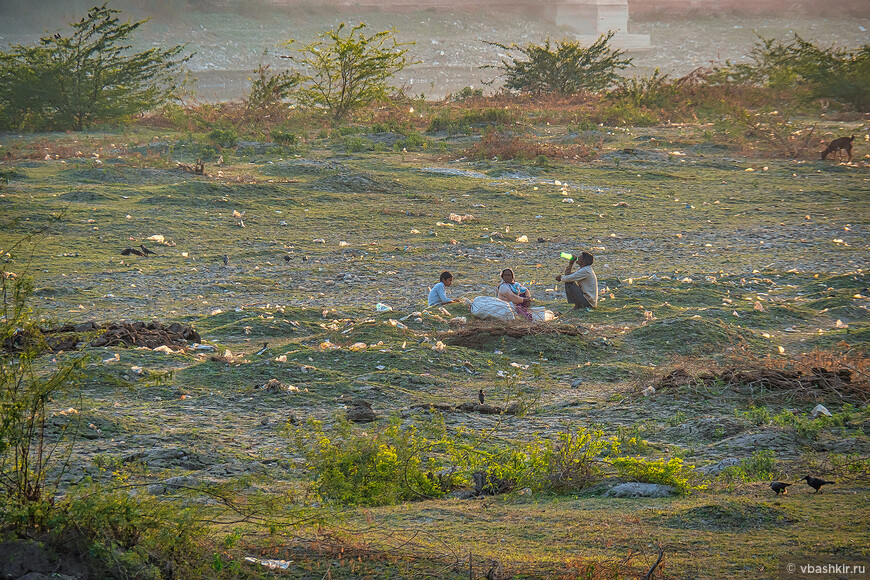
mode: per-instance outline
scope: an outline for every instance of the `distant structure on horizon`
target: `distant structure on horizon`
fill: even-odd
[[[632,34],[628,33],[629,5],[628,0],[464,0],[322,0],[321,4],[338,6],[348,9],[369,9],[402,11],[436,9],[454,9],[473,10],[497,7],[501,10],[531,11],[576,34],[580,40],[592,42],[601,35],[611,31],[616,33],[612,41],[615,46],[625,49],[646,49],[650,47],[650,35],[640,34]],[[278,6],[306,5],[307,0],[269,0],[271,4]]]

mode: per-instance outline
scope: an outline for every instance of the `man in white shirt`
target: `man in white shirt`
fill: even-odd
[[[597,307],[598,291],[597,277],[591,267],[594,259],[590,253],[583,251],[578,264],[579,268],[576,272],[572,273],[572,269],[577,258],[572,256],[566,268],[564,274],[556,276],[556,281],[564,282],[567,301],[574,305],[575,310],[583,308],[593,308]]]

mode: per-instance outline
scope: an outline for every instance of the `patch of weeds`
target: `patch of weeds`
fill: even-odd
[[[773,450],[760,450],[754,452],[751,457],[741,460],[740,464],[726,468],[722,473],[722,477],[729,479],[737,479],[743,481],[755,481],[776,479],[778,472],[776,465],[775,455]]]
[[[707,489],[705,484],[693,485],[690,480],[694,466],[685,464],[682,459],[676,458],[656,460],[652,461],[637,457],[617,457],[610,460],[621,476],[636,482],[660,484],[671,486],[683,494],[688,494],[695,490]]]
[[[683,411],[678,411],[672,415],[668,418],[667,423],[671,427],[679,425],[683,423],[687,420],[687,417]]]
[[[338,422],[334,430],[328,433],[320,421],[310,420],[305,427],[295,432],[296,447],[307,457],[309,467],[315,476],[315,488],[323,498],[344,505],[390,505],[402,501],[440,497],[446,491],[432,474],[440,470],[442,461],[432,455],[420,453],[420,450],[431,449],[436,442],[428,438],[425,433],[415,426],[405,427],[398,417],[392,417],[387,426],[361,430],[345,420]]]
[[[759,406],[753,405],[747,410],[742,412],[735,410],[735,414],[739,417],[747,418],[753,425],[760,426],[770,424],[771,420],[771,415],[769,410],[764,406]]]
[[[649,443],[642,437],[648,430],[647,426],[642,423],[636,423],[630,427],[618,427],[617,437],[613,438],[614,444],[611,453],[615,455],[620,452],[635,455],[644,455],[649,453],[651,449]]]

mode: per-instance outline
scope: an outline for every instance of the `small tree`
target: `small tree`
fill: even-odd
[[[181,65],[191,57],[179,58],[184,46],[175,46],[165,50],[154,48],[138,53],[130,53],[129,37],[146,21],[121,23],[117,15],[121,12],[103,6],[93,8],[79,22],[71,24],[72,32],[68,37],[58,33],[40,38],[39,44],[31,46],[13,45],[9,52],[0,53],[0,126],[66,129],[80,129],[94,122],[116,122],[164,103],[173,95],[176,87],[174,82]]]
[[[864,44],[854,52],[833,46],[819,47],[795,34],[793,39],[787,42],[759,37],[749,56],[751,62],[735,64],[728,62],[722,66],[715,67],[708,79],[711,83],[765,86],[792,92],[803,89],[807,95],[816,98],[833,98],[850,103],[862,111],[870,110],[870,44]]]
[[[45,501],[56,486],[47,481],[54,454],[65,439],[64,435],[50,437],[47,430],[46,404],[54,396],[73,385],[84,361],[83,357],[76,355],[59,362],[54,370],[37,372],[35,361],[46,349],[43,337],[28,305],[32,287],[28,279],[12,273],[0,271],[0,520],[5,509]],[[0,249],[1,256],[6,250]]]
[[[394,31],[382,31],[368,37],[364,33],[365,24],[360,24],[348,30],[343,22],[337,29],[321,34],[318,41],[298,49],[301,56],[299,62],[311,72],[310,76],[305,77],[306,84],[300,91],[300,100],[311,105],[324,108],[334,123],[340,123],[354,110],[386,96],[389,79],[409,64],[406,56],[409,49],[401,48],[414,43],[401,43],[396,40]],[[293,41],[289,41],[285,46],[293,45]]]
[[[529,44],[525,46],[508,45],[492,42],[487,44],[509,51],[518,51],[524,56],[502,61],[501,65],[485,67],[501,69],[506,78],[504,86],[509,90],[537,94],[551,92],[570,94],[584,91],[600,91],[616,83],[619,78],[617,71],[627,68],[631,63],[632,58],[622,58],[624,51],[611,48],[609,44],[614,32],[602,35],[591,46],[585,47],[576,41],[565,40],[556,42],[554,47],[549,38],[542,44]]]

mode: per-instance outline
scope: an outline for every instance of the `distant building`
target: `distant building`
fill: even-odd
[[[592,42],[602,34],[612,31],[616,32],[612,43],[619,48],[630,49],[642,49],[649,48],[650,40],[648,35],[632,34],[628,33],[629,9],[629,0],[459,0],[322,0],[320,4],[327,5],[331,4],[349,9],[373,9],[402,11],[436,9],[458,9],[469,10],[495,8],[502,10],[517,10],[534,12],[562,27],[575,33],[581,41]],[[267,0],[268,3],[280,6],[305,5],[309,3],[305,0]]]

